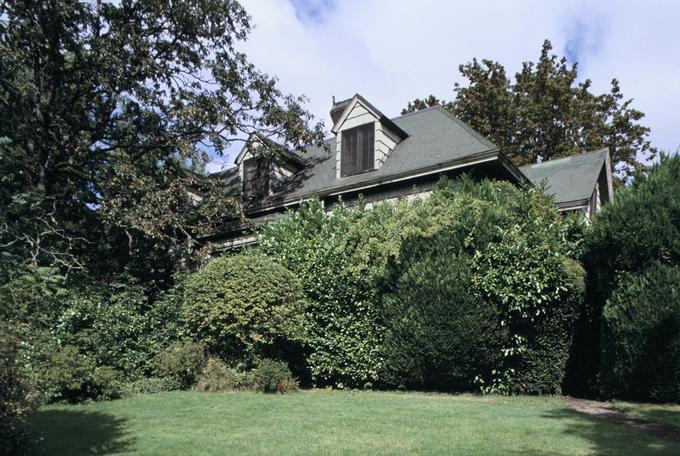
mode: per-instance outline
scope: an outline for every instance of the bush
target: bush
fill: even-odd
[[[286,363],[268,359],[264,359],[259,363],[257,367],[253,372],[254,382],[256,389],[265,393],[285,393],[297,390],[298,384],[292,375]]]
[[[580,305],[583,288],[583,271],[576,261],[580,253],[579,224],[560,215],[542,188],[518,189],[509,183],[489,181],[475,182],[467,178],[453,182],[443,181],[427,200],[376,205],[369,211],[360,206],[351,210],[338,205],[327,215],[319,202],[307,203],[286,219],[261,230],[258,249],[298,274],[309,300],[307,343],[311,352],[307,359],[314,384],[359,387],[426,384],[425,371],[435,368],[438,376],[427,379],[431,388],[469,388],[469,368],[461,366],[446,372],[446,359],[462,359],[473,342],[461,337],[449,346],[447,355],[428,340],[441,340],[479,311],[479,325],[487,325],[489,338],[483,342],[484,350],[497,346],[497,354],[480,353],[478,381],[483,390],[522,393],[559,392],[570,347],[575,309]],[[423,343],[417,361],[410,365],[406,334],[417,335]],[[426,311],[428,303],[434,305],[440,318],[447,318],[451,327],[443,330]],[[446,308],[445,301],[454,295],[459,315]],[[428,277],[427,267],[443,267],[447,273]],[[419,303],[410,288],[421,290],[430,301]],[[469,278],[456,269],[459,260],[469,264]],[[403,291],[404,299],[395,298],[394,286]],[[468,296],[461,294],[463,287],[470,291]],[[391,321],[402,316],[410,321]]]
[[[26,417],[33,411],[35,405],[32,396],[32,386],[29,378],[22,368],[19,333],[5,321],[4,316],[0,324],[0,433],[2,440],[0,455],[18,455],[26,453],[28,444],[28,438],[25,426]]]
[[[154,374],[158,377],[167,379],[177,385],[179,389],[186,389],[192,386],[195,382],[198,375],[205,364],[205,347],[203,343],[190,341],[177,341],[172,344],[165,350],[159,353],[153,361],[152,366]]]
[[[197,338],[206,342],[210,351],[234,362],[254,363],[259,357],[285,354],[290,352],[298,341],[302,339],[305,305],[304,295],[298,280],[288,269],[261,255],[241,254],[215,259],[187,279],[183,315],[190,333]]]
[[[130,397],[141,394],[150,394],[176,390],[181,389],[181,385],[175,378],[163,377],[144,377],[137,380],[124,384],[121,390],[121,395],[124,397]]]
[[[238,390],[247,390],[254,389],[254,377],[252,372],[241,372],[228,366],[218,358],[210,357],[197,381],[196,389],[200,391],[215,392],[220,392]]]
[[[654,166],[650,174],[636,176],[631,185],[617,192],[615,204],[605,206],[594,218],[592,228],[586,237],[584,261],[588,274],[588,292],[587,305],[580,317],[578,338],[575,344],[575,354],[570,374],[573,379],[573,392],[582,394],[604,391],[614,395],[623,390],[609,383],[598,387],[596,380],[598,376],[603,379],[609,378],[608,367],[600,364],[605,357],[603,350],[610,350],[615,342],[603,340],[602,337],[611,337],[602,333],[603,324],[602,313],[615,293],[624,293],[616,290],[630,282],[643,286],[635,276],[644,274],[647,269],[659,263],[671,266],[680,266],[680,166],[680,156],[662,157],[661,163]],[[659,284],[659,296],[670,295],[674,285],[668,282]],[[640,391],[640,395],[650,397],[657,394],[651,391]],[[647,353],[651,363],[657,355],[654,350]],[[631,310],[639,305],[636,300],[631,300]],[[634,295],[639,291],[631,289],[625,292]],[[618,305],[623,306],[626,302],[617,298]]]
[[[326,214],[319,200],[302,204],[299,210],[291,213],[289,218],[263,228],[258,241],[258,250],[293,271],[300,280],[309,302],[306,314],[307,329],[304,341],[310,352],[306,358],[311,383],[318,386],[329,385],[340,387],[363,387],[373,385],[379,381],[383,367],[382,344],[383,330],[379,323],[379,304],[381,291],[377,284],[389,256],[387,246],[390,241],[391,225],[397,220],[389,215],[393,209],[385,204],[375,207],[370,222],[360,222],[371,213],[360,208],[351,211],[341,205],[334,207],[332,213]],[[384,222],[379,230],[375,229],[381,218]],[[296,375],[305,374],[296,368]]]
[[[500,364],[501,351],[507,338],[507,328],[500,326],[500,313],[493,303],[486,302],[471,289],[471,273],[466,255],[457,253],[458,247],[449,239],[438,238],[435,242],[425,243],[419,240],[404,243],[400,266],[395,266],[395,282],[393,291],[386,296],[384,312],[386,329],[385,344],[386,371],[385,380],[390,386],[409,389],[418,388],[459,391],[476,389],[476,378],[489,378],[493,369]]]
[[[135,379],[147,375],[152,367],[148,363],[178,337],[179,303],[176,299],[176,290],[170,290],[164,293],[157,299],[151,299],[148,291],[142,286],[121,281],[109,284],[105,287],[95,284],[80,287],[71,293],[66,303],[66,308],[57,319],[56,327],[59,338],[77,347],[83,352],[96,359],[98,364],[114,367],[127,379]]]
[[[120,373],[109,366],[98,366],[92,357],[80,352],[77,347],[67,345],[57,349],[45,360],[40,363],[35,371],[35,376],[44,398],[47,402],[64,401],[74,403],[89,400],[108,400],[120,397],[122,388],[122,377]]]
[[[604,396],[640,401],[680,402],[680,267],[654,264],[641,273],[629,273],[621,277],[604,309],[603,316],[601,390]]]

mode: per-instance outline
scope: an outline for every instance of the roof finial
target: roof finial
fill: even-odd
[[[336,102],[335,97],[333,94],[332,99],[333,104],[334,106]]]

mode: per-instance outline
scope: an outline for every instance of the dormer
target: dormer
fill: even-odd
[[[257,133],[253,133],[246,142],[242,150],[236,158],[234,163],[238,168],[239,175],[242,186],[242,193],[244,201],[259,201],[278,192],[293,175],[303,167],[303,162],[282,145]]]
[[[342,178],[378,169],[384,164],[398,143],[404,140],[409,135],[400,128],[360,95],[356,94],[353,98],[334,103],[330,113],[334,125],[331,131],[336,135],[336,177]]]

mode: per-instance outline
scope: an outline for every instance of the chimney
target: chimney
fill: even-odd
[[[342,115],[345,109],[353,98],[350,98],[336,103],[335,98],[333,95],[333,103],[332,107],[330,111],[330,116],[332,120],[332,124],[335,125]]]

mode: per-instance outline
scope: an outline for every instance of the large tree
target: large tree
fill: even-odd
[[[436,105],[441,105],[491,140],[517,164],[522,165],[566,156],[604,147],[610,148],[613,168],[619,178],[626,179],[637,171],[645,169],[645,163],[657,153],[648,140],[649,129],[638,122],[645,114],[631,107],[632,100],[623,98],[618,80],[612,79],[610,92],[597,95],[592,93],[590,79],[579,82],[576,63],[569,65],[566,59],[551,53],[552,45],[547,39],[543,45],[538,62],[525,62],[512,82],[502,64],[490,60],[472,61],[459,67],[460,72],[469,82],[465,85],[455,84],[455,100],[443,101],[432,95],[410,102],[404,113]]]
[[[177,252],[193,245],[196,237],[216,223],[238,215],[239,207],[200,169],[211,151],[218,153],[255,131],[299,149],[322,140],[322,128],[303,107],[305,98],[282,94],[275,79],[255,68],[238,48],[251,29],[250,17],[235,0],[160,1],[156,0],[85,1],[65,0],[10,0],[0,2],[0,221],[0,244],[4,252],[21,263],[88,269],[88,257],[97,256],[90,266],[105,263],[122,251],[148,253],[148,249]]]

